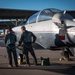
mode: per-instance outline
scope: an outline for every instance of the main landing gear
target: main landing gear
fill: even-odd
[[[72,59],[70,59],[70,56],[74,56],[73,51],[72,53],[73,49],[72,51],[68,48],[66,48],[62,50],[64,51],[60,54],[63,56],[63,57],[59,59],[60,61],[64,60],[65,61],[72,61]]]

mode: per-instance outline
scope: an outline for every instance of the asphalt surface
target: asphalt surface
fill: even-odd
[[[21,65],[18,66],[20,67],[15,67],[15,64],[14,67],[11,68],[7,66],[10,64],[8,64],[8,60],[7,51],[5,47],[2,47],[0,46],[0,75],[75,75],[75,57],[69,57],[73,60],[69,61],[63,61],[65,60],[59,61],[59,58],[63,57],[61,55],[61,51],[58,50],[58,51],[45,50],[41,49],[36,49],[35,52],[37,58],[38,64],[36,67],[33,63],[33,59],[31,55],[29,53],[29,55],[31,66],[26,66],[25,64]],[[42,66],[41,63],[41,57],[45,58],[49,58],[50,64],[50,66]],[[3,42],[1,40],[0,44]],[[24,60],[25,62],[25,59]],[[14,62],[13,63],[14,65]]]
[[[71,57],[72,59],[72,61],[62,61],[64,60],[60,61],[59,62],[59,58],[63,56],[60,55],[61,51],[57,51],[43,50],[35,50],[35,53],[38,61],[38,65],[36,66],[33,65],[33,59],[31,55],[29,54],[31,65],[32,66],[26,66],[25,64],[21,65],[18,66],[20,67],[15,67],[15,66],[11,68],[8,67],[8,58],[7,54],[6,49],[5,47],[1,47],[0,50],[0,75],[57,75],[55,74],[60,75],[75,75],[75,57]],[[47,58],[49,57],[50,61],[50,66],[44,66],[40,65],[41,61],[40,57]],[[14,62],[13,63],[14,65]]]

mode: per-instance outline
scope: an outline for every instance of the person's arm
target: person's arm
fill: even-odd
[[[24,39],[24,34],[22,33],[19,43],[19,47],[21,45]]]
[[[17,42],[17,36],[15,34],[15,42]]]
[[[7,34],[5,37],[5,45],[7,41]]]
[[[36,40],[36,37],[32,32],[33,40],[33,44]]]

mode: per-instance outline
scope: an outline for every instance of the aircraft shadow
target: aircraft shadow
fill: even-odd
[[[0,69],[5,69],[3,70],[7,69],[11,69],[18,70],[18,69],[23,70],[44,70],[45,71],[59,73],[69,75],[75,75],[74,72],[75,74],[75,65],[73,65],[65,64],[67,65],[63,64],[63,65],[58,63],[54,63],[49,66],[42,66],[39,64],[36,66],[30,65],[32,66],[27,66],[21,65],[18,67],[11,67],[13,68],[5,67],[0,67]]]

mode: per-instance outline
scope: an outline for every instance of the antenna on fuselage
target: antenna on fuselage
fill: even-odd
[[[63,14],[67,13],[66,12],[66,10],[64,10]]]

